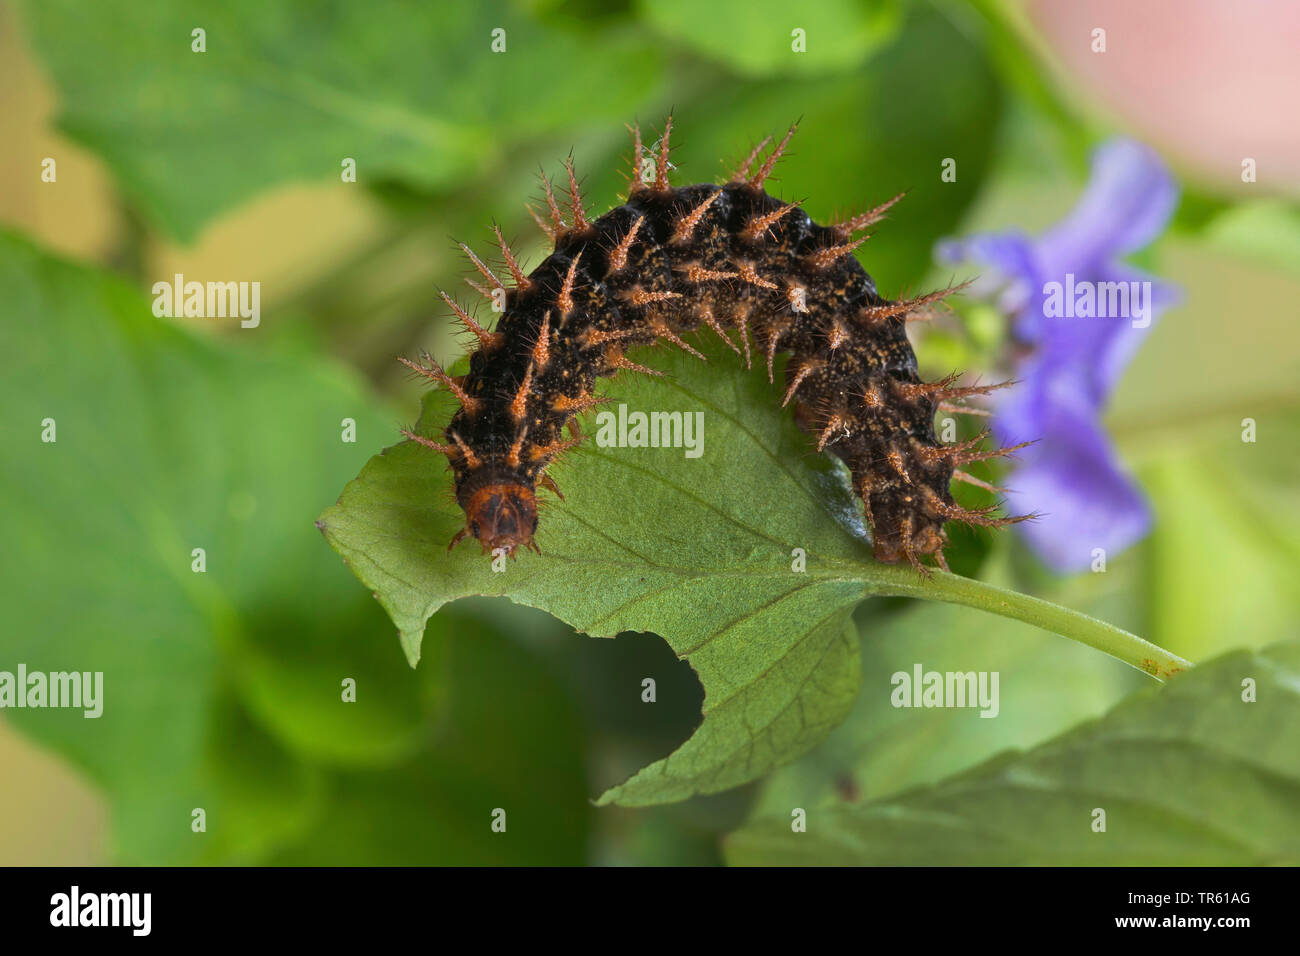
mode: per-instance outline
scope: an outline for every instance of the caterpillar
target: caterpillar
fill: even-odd
[[[441,297],[478,342],[465,376],[452,377],[425,352],[420,362],[399,358],[410,370],[447,388],[460,403],[440,442],[404,429],[404,436],[449,458],[456,496],[467,520],[447,548],[472,535],[486,552],[536,550],[539,487],[562,497],[547,468],[583,439],[576,417],[603,402],[592,393],[597,379],[623,372],[662,374],[628,359],[629,348],[666,342],[704,359],[682,336],[708,327],[751,367],[757,350],[772,382],[777,354],[787,353],[782,407],[793,403],[796,423],[847,465],[872,531],[874,558],[892,564],[905,559],[926,575],[926,556],[946,571],[944,523],[953,520],[993,527],[1024,519],[960,507],[949,490],[954,479],[998,490],[960,469],[965,464],[1008,454],[1020,447],[983,449],[987,430],[965,443],[941,444],[933,428],[936,410],[981,412],[956,402],[1009,384],[959,386],[955,375],[935,382],[921,382],[905,323],[962,286],[897,301],[884,300],[853,252],[868,237],[855,235],[880,220],[902,196],[828,226],[818,225],[794,202],[781,202],[763,189],[798,125],[764,156],[772,138],[762,139],[725,184],[669,185],[671,116],[651,158],[637,126],[631,126],[633,162],[626,202],[594,219],[585,211],[571,155],[566,163],[570,216],[565,221],[551,181],[541,174],[549,220],[528,208],[553,243],[553,253],[526,275],[497,227],[494,231],[513,285],[507,286],[468,246],[460,245],[488,285],[470,282],[478,292],[505,306],[495,328],[485,329],[445,291]]]

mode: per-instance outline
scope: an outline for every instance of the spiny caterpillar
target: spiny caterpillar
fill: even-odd
[[[952,402],[1002,386],[957,386],[955,377],[922,383],[905,329],[907,319],[961,287],[900,301],[884,300],[852,252],[868,237],[854,235],[879,220],[900,197],[828,227],[817,224],[794,203],[784,203],[762,188],[794,132],[794,126],[750,175],[771,138],[761,141],[727,183],[673,187],[668,183],[670,115],[653,162],[648,164],[638,127],[629,127],[635,145],[627,202],[593,220],[585,213],[571,157],[566,163],[571,215],[566,223],[549,180],[542,176],[550,222],[528,209],[555,245],[552,254],[526,276],[497,228],[495,233],[514,286],[508,288],[469,247],[461,246],[491,288],[470,284],[506,306],[494,330],[485,329],[445,291],[441,296],[479,343],[466,375],[453,378],[426,354],[421,363],[400,359],[411,370],[445,386],[461,403],[439,442],[404,430],[404,436],[449,457],[466,523],[448,547],[472,534],[489,551],[537,548],[538,485],[560,495],[546,469],[583,439],[575,417],[601,403],[592,391],[597,379],[624,371],[661,374],[627,359],[628,348],[666,342],[704,359],[682,336],[708,326],[751,366],[751,334],[772,379],[777,353],[788,352],[782,407],[793,402],[797,424],[847,464],[871,525],[876,559],[894,564],[904,558],[925,574],[921,558],[930,555],[944,569],[945,523],[951,519],[991,527],[1019,520],[958,506],[948,489],[953,478],[992,488],[958,467],[1018,449],[981,449],[986,432],[967,442],[944,446],[934,435],[935,410],[979,412]]]

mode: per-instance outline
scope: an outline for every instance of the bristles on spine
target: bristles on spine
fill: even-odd
[[[444,291],[439,289],[440,295],[444,301],[455,313],[463,325],[476,336],[482,349],[486,352],[493,352],[504,343],[504,335],[497,332],[488,332],[481,326]]]

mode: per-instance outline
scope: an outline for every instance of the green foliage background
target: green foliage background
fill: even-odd
[[[615,393],[673,408],[698,400],[722,412],[709,438],[726,462],[701,479],[663,452],[639,485],[597,454],[579,454],[576,486],[622,493],[584,505],[611,521],[631,494],[679,546],[634,571],[616,568],[595,534],[562,542],[590,561],[550,564],[522,590],[445,560],[444,476],[407,445],[367,465],[420,406],[390,358],[423,345],[450,360],[461,350],[433,289],[460,286],[449,234],[483,250],[494,219],[534,263],[545,250],[525,212],[539,160],[552,174],[571,149],[597,206],[618,201],[629,121],[655,126],[673,108],[679,182],[714,179],[759,138],[803,117],[774,189],[819,219],[911,192],[859,255],[887,295],[948,281],[930,262],[935,238],[984,228],[1041,227],[1068,208],[1085,178],[1087,149],[1113,129],[1057,89],[1001,3],[833,1],[799,8],[810,52],[790,54],[787,4],[751,2],[219,3],[19,2],[10,17],[57,90],[59,129],[107,167],[124,209],[120,253],[103,263],[69,261],[13,228],[0,232],[0,496],[8,505],[0,564],[0,669],[104,671],[107,701],[99,721],[65,711],[6,712],[3,719],[89,776],[111,809],[110,860],[127,863],[1295,862],[1300,856],[1300,660],[1297,656],[1297,325],[1280,319],[1277,298],[1300,283],[1300,213],[1284,200],[1232,204],[1188,187],[1182,214],[1144,262],[1187,288],[1187,305],[1164,318],[1124,383],[1108,422],[1158,512],[1154,534],[1097,576],[1052,578],[1007,534],[958,536],[954,568],[1109,620],[1198,662],[1218,658],[1164,688],[1094,650],[973,610],[869,596],[848,566],[862,556],[828,462],[806,453],[761,380],[715,349],[708,370],[655,353],[680,386],[626,382]],[[152,316],[144,251],[154,241],[192,242],[250,201],[300,181],[366,192],[382,227],[348,262],[323,264],[287,299],[263,301],[263,328],[218,330]],[[1000,671],[1002,714],[890,708],[887,676],[919,660],[929,669]],[[1001,333],[980,308],[964,306],[920,345],[931,373],[985,364]],[[423,548],[388,588],[357,564],[392,546],[347,503],[368,494],[366,516],[388,507]],[[775,586],[765,536],[841,562],[791,599]],[[712,501],[741,488],[726,535],[673,496],[694,479]],[[786,694],[800,703],[799,728],[772,720],[762,746],[752,747],[752,716]],[[1114,804],[1117,831],[1100,845],[1072,815]],[[621,581],[644,571],[662,600],[625,609]],[[324,530],[383,606],[362,587],[312,524],[359,472]],[[498,598],[443,601],[501,590],[602,637],[578,636],[558,619]],[[794,679],[791,638],[816,661],[808,695]],[[731,711],[705,699],[711,680],[734,683]],[[1258,712],[1236,705],[1242,676],[1259,682]],[[810,833],[790,834],[791,807],[810,810]],[[360,184],[337,181],[343,156],[356,158]],[[756,685],[747,667],[768,675],[770,649],[783,679]],[[1242,417],[1258,419],[1259,443],[1240,442]],[[958,159],[958,182],[939,182],[941,158]],[[640,702],[643,677],[657,678],[658,703]],[[58,443],[38,441],[45,417],[58,420]],[[189,51],[193,27],[206,28],[208,53]],[[339,441],[341,419],[356,419],[358,443]],[[190,573],[195,546],[207,549],[208,573]],[[190,832],[193,807],[206,808],[208,832]],[[357,703],[340,703],[342,679],[357,680]],[[726,635],[698,656],[693,633]],[[508,809],[507,834],[489,830],[496,807]],[[507,53],[490,52],[492,29],[506,30]],[[795,466],[761,468],[763,447]],[[709,578],[735,557],[734,579]]]

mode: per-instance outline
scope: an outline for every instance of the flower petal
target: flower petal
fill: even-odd
[[[1033,259],[1030,240],[1025,234],[1018,232],[980,234],[960,239],[945,239],[936,244],[935,255],[939,261],[951,264],[974,261],[985,264],[1000,276],[1010,281],[1017,280],[1031,281],[1037,278],[1037,269]]]
[[[1080,359],[1088,367],[1092,393],[1096,396],[1099,409],[1117,385],[1125,369],[1152,330],[1161,313],[1181,299],[1181,290],[1175,285],[1157,280],[1145,273],[1122,265],[1113,265],[1098,278],[1102,282],[1139,283],[1146,313],[1116,320],[1096,319],[1100,327],[1088,337]]]
[[[1023,538],[1044,562],[1060,573],[1086,570],[1094,560],[1094,549],[1102,548],[1107,556],[1114,556],[1142,537],[1150,527],[1151,512],[1139,487],[1120,468],[1114,450],[1095,420],[1074,410],[1057,410],[1045,417],[1048,430],[1008,482],[1015,487],[1007,493],[1007,509],[1012,513],[1039,513],[1041,517],[1017,526]]]
[[[1100,299],[1106,283],[1117,283],[1123,294],[1118,315],[1045,317],[1040,328],[1039,350],[1034,362],[1021,372],[1022,379],[1032,375],[1048,378],[1052,395],[1072,394],[1068,404],[1079,398],[1097,413],[1103,408],[1125,369],[1164,309],[1178,301],[1180,293],[1177,287],[1154,279],[1147,274],[1123,265],[1109,265],[1088,277]],[[1050,400],[1054,404],[1063,404],[1062,399]]]
[[[1001,290],[1000,308],[1012,319],[1016,339],[1033,347],[1029,354],[1016,356],[1018,385],[996,395],[993,428],[1004,444],[1036,441],[1018,456],[1021,462],[1009,479],[1008,506],[1017,513],[1044,513],[1040,520],[1018,526],[1025,539],[1047,564],[1063,573],[1085,569],[1093,562],[1095,548],[1113,555],[1144,535],[1151,523],[1150,511],[1139,489],[1123,471],[1100,423],[1101,413],[1126,366],[1149,333],[1157,315],[1178,299],[1178,290],[1122,263],[1119,258],[1151,242],[1164,228],[1178,203],[1178,187],[1154,150],[1133,141],[1113,140],[1096,149],[1088,186],[1071,213],[1034,242],[1013,231],[944,242],[935,251],[943,261],[976,260],[990,265],[1003,285],[982,284],[988,297]]]
[[[1089,184],[1070,215],[1042,235],[1034,248],[1048,280],[1062,281],[1066,272],[1074,272],[1078,278],[1110,260],[1144,247],[1162,232],[1177,206],[1179,188],[1155,150],[1133,140],[1115,139],[1102,144],[1094,151]]]

